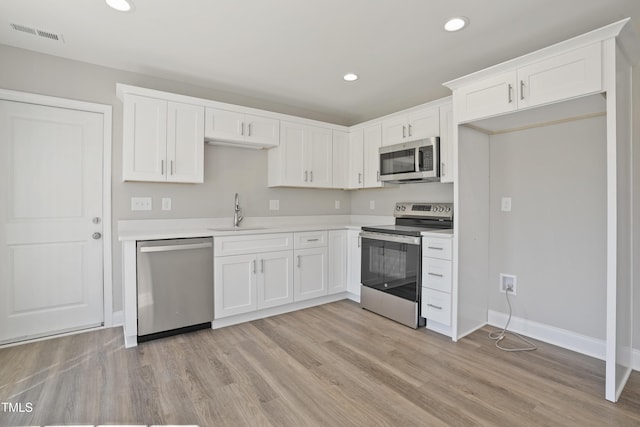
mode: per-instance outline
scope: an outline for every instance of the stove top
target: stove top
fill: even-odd
[[[453,228],[453,204],[449,203],[420,203],[400,202],[396,204],[394,215],[396,223],[392,225],[366,226],[361,229],[365,231],[412,236],[420,236],[422,232],[429,231],[433,231]]]

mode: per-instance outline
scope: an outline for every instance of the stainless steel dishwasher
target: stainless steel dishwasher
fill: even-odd
[[[213,290],[213,246],[211,237],[161,240],[137,241],[137,300],[138,322],[138,343],[171,335],[204,328],[210,328],[213,320],[214,295]]]

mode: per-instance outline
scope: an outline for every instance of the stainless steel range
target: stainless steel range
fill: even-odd
[[[389,318],[410,327],[415,328],[425,325],[425,320],[420,314],[421,287],[422,233],[426,232],[453,228],[453,205],[449,203],[404,203],[396,203],[394,215],[395,225],[369,226],[363,227],[360,236],[362,241],[361,288],[361,307]]]

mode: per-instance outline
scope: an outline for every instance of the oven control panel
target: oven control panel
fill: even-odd
[[[401,218],[409,218],[413,217],[426,218],[440,218],[449,219],[453,218],[453,203],[424,203],[402,202],[398,202],[395,207],[394,216]]]

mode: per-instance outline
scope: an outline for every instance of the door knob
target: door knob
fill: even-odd
[[[92,234],[92,238],[96,240],[100,239],[102,236],[103,235],[99,232],[96,232]]]

